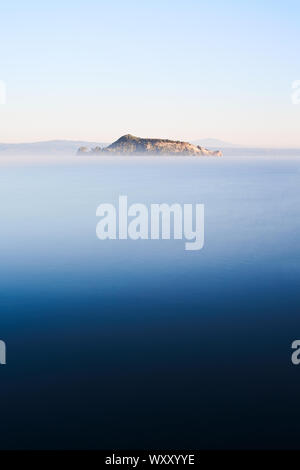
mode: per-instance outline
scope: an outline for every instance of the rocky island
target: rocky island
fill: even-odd
[[[218,150],[216,151],[208,150],[203,147],[194,145],[188,142],[176,141],[164,139],[142,138],[128,134],[121,137],[109,146],[103,148],[99,147],[92,148],[90,149],[86,147],[80,147],[77,154],[82,155],[82,154],[111,155],[171,155],[198,156],[214,156],[218,157],[222,156],[222,152]]]

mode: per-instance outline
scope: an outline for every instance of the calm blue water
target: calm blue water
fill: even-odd
[[[0,163],[1,262],[0,267],[0,338],[7,342],[7,365],[0,368],[0,448],[252,448],[300,447],[300,367],[291,365],[291,342],[300,338],[300,172],[300,160],[231,160],[179,158],[151,159],[75,159],[59,162],[38,160]],[[96,238],[96,208],[101,202],[117,203],[120,194],[126,194],[130,203],[205,203],[205,248],[198,252],[186,252],[183,241],[101,241]]]

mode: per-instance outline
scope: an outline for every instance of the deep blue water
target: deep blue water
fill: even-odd
[[[300,191],[299,178],[300,160],[262,160],[232,161],[224,159],[131,159],[79,160],[60,162],[22,162],[0,165],[1,262],[0,267],[0,338],[7,343],[7,366],[0,366],[0,448],[171,448],[300,448],[300,368],[291,364],[291,342],[300,338]],[[186,252],[183,241],[101,241],[96,238],[96,207],[103,202],[117,203],[120,194],[126,194],[130,203],[205,203],[205,248],[198,252]]]

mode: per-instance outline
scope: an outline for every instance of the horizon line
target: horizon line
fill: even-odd
[[[300,149],[300,144],[297,146],[283,146],[261,145],[235,144],[218,139],[212,138],[195,138],[197,139],[181,140],[184,142],[188,142],[192,143],[196,141],[215,140],[226,145],[220,148],[236,148],[238,151],[238,148],[259,149]],[[57,139],[53,138],[53,139],[30,141],[10,142],[0,142],[0,145],[28,145],[52,143],[56,142],[77,143],[81,143],[83,142],[93,144],[102,143],[109,144],[114,142],[115,140],[112,141],[108,140],[101,140],[75,139]],[[167,139],[158,137],[157,139]],[[175,140],[175,139],[168,139],[169,140]]]

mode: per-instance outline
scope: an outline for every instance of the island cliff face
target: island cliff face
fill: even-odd
[[[199,156],[222,156],[222,152],[218,151],[211,151],[199,146],[193,145],[187,142],[167,140],[168,139],[161,139],[139,138],[129,134],[123,136],[106,148],[97,147],[90,150],[86,147],[82,147],[78,150],[78,154],[93,154],[108,155],[112,154],[121,155],[174,155]]]

